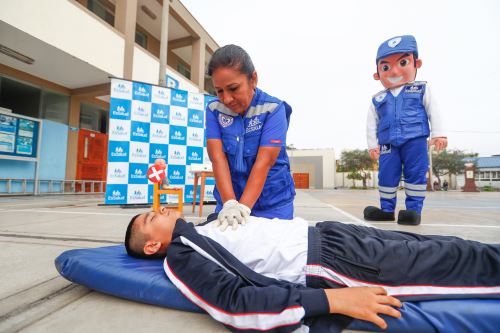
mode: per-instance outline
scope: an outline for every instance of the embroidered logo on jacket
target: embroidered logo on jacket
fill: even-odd
[[[233,117],[220,113],[218,119],[221,126],[225,128],[226,127],[230,126],[233,122]]]
[[[262,128],[262,123],[259,119],[258,117],[255,117],[250,120],[246,129],[246,133],[250,133],[258,130]]]
[[[405,92],[408,93],[422,93],[422,88],[424,88],[420,85],[411,85],[413,86],[409,86],[405,87]]]
[[[391,153],[391,144],[381,144],[380,147],[380,155],[388,154]]]

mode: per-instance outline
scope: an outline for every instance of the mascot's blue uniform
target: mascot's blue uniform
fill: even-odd
[[[260,89],[256,89],[255,94],[247,111],[242,115],[233,112],[217,99],[207,105],[206,114],[206,139],[218,139],[222,141],[223,149],[226,155],[230,171],[233,189],[237,200],[239,200],[246,186],[251,171],[256,159],[258,151],[260,146],[277,147],[282,147],[275,164],[270,169],[260,196],[252,209],[252,215],[261,217],[291,219],[293,218],[293,201],[295,194],[294,184],[290,172],[290,165],[286,151],[286,135],[292,110],[288,104],[267,94]],[[216,186],[214,190],[214,196],[217,201],[216,213],[221,210],[223,203]]]
[[[420,223],[423,204],[425,198],[427,182],[426,175],[429,163],[428,156],[427,140],[430,135],[430,121],[434,125],[432,129],[434,137],[441,137],[439,116],[426,82],[413,81],[421,64],[418,58],[418,50],[415,38],[411,34],[390,39],[381,44],[378,50],[376,59],[377,67],[377,73],[374,78],[381,81],[386,89],[373,96],[367,121],[368,146],[371,150],[378,146],[380,155],[379,160],[379,189],[381,208],[370,206],[365,208],[364,215],[365,219],[379,221],[394,221],[398,186],[403,172],[406,197],[406,210],[400,210],[398,217],[398,224],[415,225]]]
[[[377,137],[380,148],[379,171],[379,191],[382,211],[394,212],[396,204],[396,195],[402,171],[404,175],[406,198],[406,209],[415,211],[420,215],[425,197],[426,187],[426,173],[428,169],[428,160],[427,139],[430,133],[429,122],[423,102],[423,98],[426,86],[425,82],[416,82],[404,86],[400,93],[395,98],[390,91],[384,91],[374,96],[373,101],[379,120],[377,128]]]

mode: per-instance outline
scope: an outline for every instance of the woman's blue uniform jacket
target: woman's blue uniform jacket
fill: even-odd
[[[252,215],[273,218],[271,217],[293,218],[293,201],[295,194],[294,184],[290,172],[290,165],[286,150],[286,136],[292,109],[288,104],[267,94],[260,89],[256,89],[255,94],[249,107],[243,115],[233,112],[217,99],[207,105],[206,114],[206,139],[220,139],[228,161],[233,188],[237,200],[239,200],[244,190],[258,152],[259,147],[263,146],[274,147],[282,147],[275,164],[270,169],[260,196],[252,209]],[[220,211],[223,202],[216,187],[213,194],[218,204],[215,212]]]

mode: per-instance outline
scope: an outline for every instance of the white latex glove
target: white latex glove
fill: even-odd
[[[251,209],[245,205],[240,203],[239,202],[239,206],[242,217],[243,218],[240,224],[245,225],[249,220],[251,212]]]
[[[251,210],[246,206],[233,199],[232,199],[225,202],[222,209],[218,215],[218,219],[213,223],[214,227],[219,227],[220,231],[225,231],[228,226],[232,226],[233,230],[237,229],[239,224],[243,225],[247,223],[250,216]]]

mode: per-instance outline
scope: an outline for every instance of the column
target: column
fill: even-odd
[[[205,89],[204,85],[205,71],[205,52],[206,44],[204,40],[200,38],[198,38],[193,41],[192,48],[191,76],[191,80],[199,87],[199,92],[203,93]]]
[[[75,179],[76,175],[77,160],[78,142],[78,131],[80,123],[80,108],[81,98],[76,96],[71,96],[70,99],[69,122],[68,143],[67,147],[66,168],[66,174],[65,179],[70,180]]]
[[[137,0],[117,0],[115,10],[115,28],[119,31],[124,34],[125,43],[124,56],[123,78],[130,80],[132,79],[133,67],[133,61],[135,41],[136,22],[137,12]]]

